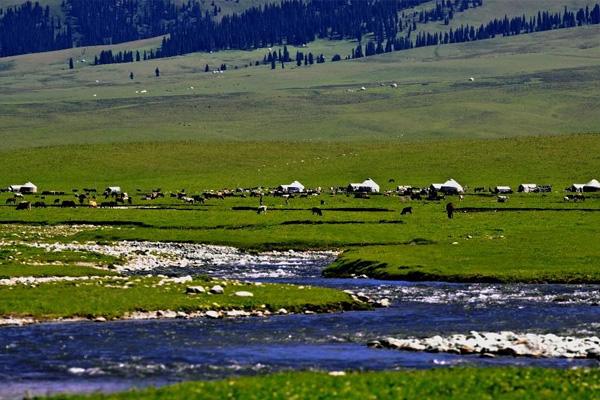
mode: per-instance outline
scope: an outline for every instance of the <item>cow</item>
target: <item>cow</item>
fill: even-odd
[[[47,206],[45,202],[41,201],[38,201],[33,204],[33,207],[38,208],[46,208]]]
[[[448,203],[446,206],[446,211],[449,219],[451,219],[453,218],[453,214],[455,209],[453,203]]]
[[[31,210],[31,203],[27,201],[23,201],[18,204],[17,205],[16,210]]]
[[[508,201],[508,196],[507,196],[499,195],[501,196],[497,196],[497,201],[500,203],[504,203]]]
[[[402,215],[412,214],[413,209],[411,208],[413,207],[406,207],[402,209],[401,214]]]
[[[100,207],[103,208],[110,208],[118,206],[116,205],[118,204],[114,201],[104,201],[106,202],[101,202]]]
[[[6,202],[7,206],[9,204],[16,204],[16,199],[14,198],[8,198],[7,200],[6,198]]]
[[[62,199],[58,198],[54,200],[54,205],[59,205],[61,202],[61,200]]]
[[[61,208],[76,208],[76,204],[75,201],[71,200],[63,200],[61,204]]]
[[[262,205],[257,208],[257,214],[266,214],[267,210],[267,206],[263,205]]]
[[[322,211],[321,209],[317,207],[313,207],[312,210],[312,215],[324,216],[323,215]]]

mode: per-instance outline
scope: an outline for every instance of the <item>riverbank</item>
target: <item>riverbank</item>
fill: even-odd
[[[435,244],[412,243],[404,245],[354,247],[344,251],[324,272],[324,276],[332,278],[343,278],[363,276],[383,280],[400,280],[417,282],[430,281],[437,281],[461,283],[519,283],[593,284],[600,283],[600,269],[591,254],[598,251],[581,242],[577,247],[587,247],[581,253],[575,252],[571,253],[561,247],[567,242],[572,242],[574,237],[556,236],[547,236],[541,237],[533,235],[527,238],[511,237],[500,235],[475,238],[469,235]]]
[[[58,396],[54,399],[166,399],[221,399],[225,398],[246,399],[288,399],[292,398],[311,399],[337,398],[363,400],[367,398],[388,399],[414,399],[433,398],[456,399],[561,399],[570,398],[583,400],[596,398],[599,389],[600,369],[585,369],[565,370],[530,368],[450,368],[419,371],[353,373],[338,372],[322,373],[283,373],[264,376],[239,378],[216,381],[184,383],[157,389],[150,389],[112,394],[94,394],[87,396]]]

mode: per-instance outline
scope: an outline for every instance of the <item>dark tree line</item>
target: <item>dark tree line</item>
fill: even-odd
[[[75,45],[81,46],[119,43],[162,35],[166,33],[169,27],[175,22],[182,11],[183,7],[178,7],[170,0],[63,0],[62,7],[75,32]]]
[[[570,11],[566,8],[561,12],[552,13],[547,11],[539,11],[536,16],[528,17],[524,15],[519,17],[495,19],[477,27],[468,25],[461,26],[444,33],[439,32],[429,33],[421,32],[417,37],[413,47],[419,47],[453,43],[460,43],[472,41],[489,39],[499,36],[511,36],[551,30],[569,28],[579,26],[600,24],[600,5],[596,4],[592,9],[588,7],[580,9],[576,12]]]
[[[349,2],[345,0],[288,0],[278,4],[272,4],[261,7],[253,7],[240,14],[226,15],[216,22],[208,12],[202,12],[199,7],[187,14],[187,19],[169,31],[169,36],[154,56],[159,57],[167,57],[199,51],[207,52],[230,49],[252,49],[286,44],[301,45],[319,38],[338,39],[362,39],[363,35],[373,32],[378,41],[382,41],[386,38],[396,37],[399,32],[398,11],[421,4],[428,0],[368,0]]]
[[[48,51],[71,47],[72,39],[71,27],[62,24],[60,20],[51,15],[49,7],[42,7],[37,3],[26,2],[22,5],[8,8],[6,10],[0,9],[0,57],[36,52]]]
[[[398,39],[399,33],[408,27],[409,36],[417,17],[421,23],[442,19],[451,19],[454,13],[482,5],[483,0],[440,0],[434,9],[415,13],[404,14],[404,10],[426,2],[426,0],[368,0],[352,2],[345,0],[288,0],[278,4],[274,4],[251,8],[239,15],[224,16],[220,21],[215,21],[207,10],[203,12],[197,5],[189,4],[186,9],[185,18],[176,25],[163,40],[161,47],[147,57],[150,58],[169,57],[199,51],[208,52],[229,49],[249,49],[289,44],[298,46],[312,41],[317,38],[334,40],[339,39],[356,39],[360,42],[365,34],[372,33],[375,39],[375,46],[368,45],[364,52],[360,49],[347,58],[357,58],[390,51],[413,47],[408,39]],[[286,62],[290,62],[289,56],[281,58],[276,55],[265,56],[262,62],[275,68],[273,58],[284,66]],[[322,54],[317,60],[324,62]],[[334,60],[342,59],[339,55]]]

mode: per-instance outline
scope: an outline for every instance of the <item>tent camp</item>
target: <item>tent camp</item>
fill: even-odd
[[[582,192],[585,185],[586,184],[579,184],[575,183],[571,185],[567,190],[573,192]]]
[[[600,190],[600,183],[598,180],[594,179],[592,179],[592,180],[585,184],[582,189],[583,192],[599,192]]]
[[[28,194],[38,193],[37,192],[37,186],[30,182],[28,182],[22,185],[13,185],[9,186],[9,191],[17,193]]]
[[[528,193],[535,192],[537,188],[537,184],[520,184],[518,188],[518,192],[524,193]]]
[[[301,184],[301,183],[297,181],[294,181],[288,185],[280,185],[277,189],[285,193],[295,193],[302,192],[305,190],[305,186]]]
[[[361,183],[350,183],[347,188],[349,192],[356,192],[377,193],[380,191],[380,186],[374,181],[370,177]]]
[[[513,192],[513,191],[510,186],[496,186],[494,190],[495,193],[498,194],[512,194]]]
[[[430,188],[436,191],[439,191],[445,194],[451,195],[452,194],[459,194],[464,193],[464,189],[458,182],[453,179],[450,179],[445,182],[440,184],[441,183],[435,183],[430,186]]]

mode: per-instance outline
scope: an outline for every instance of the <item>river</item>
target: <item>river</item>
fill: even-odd
[[[599,366],[596,360],[545,359],[505,357],[487,358],[439,353],[410,352],[367,348],[368,340],[391,336],[396,337],[446,335],[472,331],[511,331],[581,336],[596,335],[600,330],[600,285],[519,285],[416,283],[359,279],[328,279],[321,277],[321,270],[332,259],[322,255],[318,257],[299,257],[290,262],[244,264],[194,265],[157,267],[153,272],[174,275],[198,273],[265,282],[280,282],[315,285],[362,291],[371,296],[391,299],[392,307],[372,310],[330,314],[273,316],[265,318],[122,321],[102,323],[86,322],[50,323],[0,329],[0,398],[21,398],[26,394],[48,394],[65,391],[77,392],[125,390],[129,388],[168,384],[185,380],[222,378],[227,376],[266,373],[281,370],[370,370],[438,367],[456,365],[533,365],[554,367]]]

